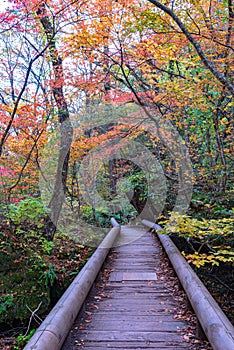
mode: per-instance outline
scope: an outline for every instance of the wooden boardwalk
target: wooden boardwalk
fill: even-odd
[[[155,236],[141,227],[129,227],[122,227],[119,242],[120,246],[115,247],[104,266],[102,276],[86,301],[82,311],[73,326],[63,346],[63,350],[85,349],[89,350],[122,349],[172,349],[176,350],[189,349],[190,345],[181,336],[180,331],[188,326],[186,323],[176,320],[173,316],[178,307],[178,303],[174,299],[170,288],[166,286],[168,276],[162,272],[160,257],[161,247]],[[123,242],[133,241],[123,245]]]

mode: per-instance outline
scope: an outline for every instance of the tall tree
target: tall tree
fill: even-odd
[[[61,137],[56,176],[52,197],[49,204],[49,207],[51,211],[47,219],[47,222],[45,226],[46,234],[49,239],[53,239],[53,238],[58,220],[66,194],[66,183],[67,179],[71,144],[73,131],[69,116],[69,112],[66,100],[63,92],[64,82],[63,68],[62,59],[56,48],[55,35],[56,33],[53,24],[53,18],[50,18],[44,3],[39,5],[37,12],[44,30],[47,39],[47,43],[54,74],[54,80],[52,83],[52,92],[57,106],[58,114],[58,118],[60,125],[60,133]]]

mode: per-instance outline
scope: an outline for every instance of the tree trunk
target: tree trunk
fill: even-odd
[[[215,137],[218,151],[221,165],[221,172],[218,183],[218,191],[220,192],[224,192],[226,188],[227,178],[227,172],[226,161],[224,152],[223,145],[220,134],[219,127],[219,122],[218,118],[220,106],[218,106],[217,109],[216,113],[213,114],[213,120],[215,133]],[[218,179],[218,175],[217,173],[217,177]]]
[[[47,239],[52,240],[56,231],[56,228],[61,210],[65,199],[66,191],[66,185],[70,153],[70,148],[72,140],[73,131],[69,117],[68,107],[64,96],[63,89],[64,83],[62,59],[57,50],[54,35],[54,29],[45,8],[45,4],[41,4],[37,12],[40,17],[40,21],[46,35],[50,57],[52,64],[54,75],[54,81],[52,87],[52,91],[58,111],[58,120],[60,124],[60,146],[56,176],[52,197],[49,204],[50,214],[45,221],[44,231]]]

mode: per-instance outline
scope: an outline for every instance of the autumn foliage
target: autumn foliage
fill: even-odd
[[[0,76],[0,182],[1,216],[10,233],[4,232],[4,237],[17,235],[27,221],[14,222],[9,213],[31,199],[44,203],[45,209],[40,219],[40,225],[36,229],[30,221],[29,230],[39,231],[40,245],[46,240],[53,241],[60,214],[65,206],[70,216],[78,215],[84,221],[100,226],[107,226],[111,215],[125,223],[140,214],[145,203],[154,194],[148,193],[146,178],[141,169],[130,161],[112,158],[118,145],[122,147],[131,142],[137,142],[157,158],[168,185],[168,191],[163,212],[171,232],[193,239],[201,246],[210,248],[205,253],[198,249],[185,254],[197,268],[206,264],[233,264],[231,230],[232,220],[231,183],[233,168],[231,163],[233,126],[233,29],[234,13],[232,1],[196,1],[94,0],[89,1],[55,0],[10,0],[7,8],[0,13]],[[80,167],[86,156],[98,149],[102,146],[99,158],[104,160],[97,177],[97,187],[101,198],[118,203],[124,203],[125,209],[109,211],[110,206],[92,205],[86,200],[80,184]],[[191,165],[193,172],[186,177],[185,188],[195,188],[189,211],[189,216],[176,216],[177,224],[173,225],[168,213],[173,210],[183,167],[178,165],[181,158]],[[49,198],[43,199],[42,186],[49,189]],[[119,196],[118,189],[123,191],[126,202]],[[191,199],[188,195],[188,206]]]

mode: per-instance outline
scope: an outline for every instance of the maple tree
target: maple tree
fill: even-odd
[[[153,107],[153,111],[147,116],[152,119],[152,113],[159,114],[164,118],[172,120],[180,132],[186,134],[187,144],[193,156],[194,145],[199,144],[202,155],[207,154],[205,168],[200,167],[200,158],[196,152],[193,161],[198,164],[199,171],[197,181],[204,179],[219,191],[225,190],[230,163],[227,164],[228,153],[231,151],[230,138],[232,127],[230,116],[232,109],[232,101],[228,90],[215,80],[212,71],[206,69],[200,57],[185,35],[176,28],[165,13],[164,15],[143,3],[140,5],[134,2],[129,3],[126,12],[126,5],[123,1],[116,4],[105,2],[97,5],[93,11],[94,21],[90,19],[74,26],[73,34],[65,38],[65,55],[69,57],[80,70],[74,70],[75,85],[82,91],[87,91],[94,96],[118,103],[135,102],[143,108]],[[232,55],[232,13],[231,6],[218,2],[214,2],[208,13],[211,18],[207,19],[206,14],[207,6],[204,1],[204,5],[189,3],[185,11],[179,2],[175,8],[186,24],[202,51],[202,55],[213,63],[221,73],[225,72],[227,82],[231,81],[233,64]],[[83,75],[85,69],[81,69],[83,63],[87,66],[88,60],[92,74]],[[206,146],[199,140],[204,131],[207,135]],[[221,31],[218,25],[220,21],[224,24]]]
[[[170,121],[184,138],[195,168],[195,183],[203,182],[204,186],[216,191],[224,191],[229,181],[230,164],[229,159],[232,128],[230,114],[232,107],[230,81],[232,69],[231,53],[232,29],[231,24],[233,15],[231,3],[214,2],[210,5],[206,3],[189,2],[184,9],[179,1],[168,6],[158,2],[119,1],[114,3],[108,0],[104,2],[95,1],[88,3],[61,1],[45,2],[41,1],[27,2],[14,1],[14,12],[3,24],[5,33],[10,22],[12,26],[9,30],[26,34],[19,34],[24,40],[20,52],[16,53],[15,61],[22,60],[24,50],[28,50],[26,69],[21,90],[17,91],[13,110],[3,104],[2,123],[7,112],[10,116],[3,126],[1,146],[6,145],[6,140],[15,123],[15,118],[21,110],[37,106],[38,128],[46,134],[55,121],[55,114],[61,126],[60,151],[50,202],[51,217],[45,230],[51,229],[52,239],[66,192],[78,179],[77,171],[68,173],[72,130],[70,119],[76,114],[82,124],[82,116],[86,113],[91,116],[95,108],[109,106],[114,110],[116,105],[128,106],[127,117],[114,117],[113,138],[119,133],[117,123],[126,123],[130,131],[128,137],[134,139],[131,129],[140,126],[144,118],[148,119],[154,135],[154,148],[162,148],[167,158],[161,162],[166,177],[170,180],[174,170],[172,166],[173,161],[179,162],[180,155],[175,135],[172,141],[169,131],[165,131],[166,120]],[[74,169],[78,167],[79,163],[88,151],[107,140],[109,136],[108,131],[105,136],[98,134],[95,142],[94,137],[74,136],[71,157]],[[11,189],[17,187],[39,142],[35,138],[30,147],[24,149],[26,161],[18,172],[19,180]],[[30,104],[25,102],[24,94],[30,95],[29,79],[35,80],[37,92]],[[42,126],[40,112],[43,102],[46,123]],[[33,66],[35,62],[42,64],[44,77]],[[19,13],[24,19],[21,24],[16,23]],[[216,25],[224,18],[222,30]],[[87,131],[92,120],[84,122]],[[184,148],[182,157],[186,160],[187,152]],[[40,169],[40,160],[37,156],[36,165]],[[37,37],[30,35],[33,27]],[[181,182],[187,182],[186,178],[181,177]],[[201,138],[205,133],[206,139]],[[132,121],[129,125],[129,117]]]
[[[18,40],[23,39],[23,43],[20,47],[20,50],[9,54],[8,66],[9,81],[11,85],[11,92],[12,101],[8,101],[2,94],[3,106],[3,115],[4,111],[10,113],[10,118],[5,118],[6,123],[3,126],[3,130],[0,145],[0,154],[2,154],[3,149],[10,134],[16,132],[16,119],[27,110],[29,117],[29,97],[32,93],[34,97],[31,102],[32,108],[34,108],[36,125],[41,128],[44,123],[44,130],[40,132],[40,136],[45,130],[48,123],[52,108],[57,109],[58,119],[61,126],[61,150],[59,156],[59,163],[57,168],[56,181],[52,197],[49,206],[51,210],[51,217],[46,221],[49,221],[46,227],[47,234],[52,238],[54,234],[57,220],[62,204],[67,174],[69,154],[69,150],[72,136],[72,129],[69,123],[69,114],[63,94],[63,84],[62,61],[56,49],[54,37],[56,29],[53,26],[44,2],[28,3],[14,2],[14,12],[20,14],[25,18],[25,22],[19,24],[16,21],[17,16],[13,16],[12,20],[12,30],[14,39]],[[27,154],[25,163],[20,171],[18,180],[15,185],[8,189],[10,191],[17,186],[20,181],[26,167],[32,157],[34,150],[39,147],[38,142],[39,137],[34,140],[32,148]],[[20,89],[15,87],[15,83],[18,79],[19,71],[18,67],[25,58],[26,72]],[[55,77],[49,76],[51,89],[48,93],[47,81],[42,81],[41,76],[45,69],[44,67],[45,63],[51,67],[50,73]],[[39,110],[41,108],[41,104],[45,104],[44,113],[48,115],[45,118]],[[36,29],[36,36],[31,35],[31,29]],[[52,94],[56,105],[53,108],[53,102],[50,94]],[[35,66],[35,62],[41,64],[39,67]],[[37,157],[36,162],[39,167],[39,158]],[[48,50],[49,58],[44,55]],[[9,107],[9,103],[13,103],[13,108]],[[20,33],[19,39],[15,31]],[[43,34],[46,36],[46,42],[44,41]],[[38,183],[38,174],[35,179]],[[40,35],[41,40],[38,40],[38,35]],[[37,25],[41,22],[41,28]],[[53,231],[49,234],[49,228]],[[3,22],[5,28],[7,23]],[[5,61],[1,60],[4,66]],[[24,154],[27,148],[24,147]],[[7,47],[9,53],[9,44]]]
[[[21,34],[13,33],[10,35],[4,34],[4,40],[1,47],[1,71],[3,82],[1,89],[1,127],[0,136],[1,162],[14,171],[14,175],[9,186],[4,187],[3,192],[5,193],[6,199],[11,197],[14,189],[19,189],[19,184],[22,188],[22,176],[28,172],[27,180],[25,179],[27,184],[34,183],[37,187],[36,167],[32,164],[37,162],[39,149],[46,143],[45,136],[46,115],[47,111],[41,107],[41,102],[43,101],[43,97],[38,91],[40,84],[37,71],[32,70],[32,74],[29,78],[29,73],[32,68],[31,49],[27,43],[24,48],[23,44],[14,50],[10,50],[13,42],[14,41],[18,42],[21,38]],[[33,87],[33,93],[29,92],[29,86]],[[43,70],[43,61],[41,61],[41,73]],[[30,180],[29,169],[32,171]],[[17,199],[17,194],[13,196]]]
[[[114,215],[125,222],[130,218],[140,215],[146,203],[150,203],[155,217],[157,212],[153,199],[156,193],[150,193],[146,178],[139,166],[127,158],[126,145],[140,144],[143,156],[150,162],[146,150],[153,155],[159,164],[168,185],[164,214],[176,207],[178,187],[183,194],[177,207],[187,208],[191,199],[191,186],[195,187],[194,196],[190,206],[193,214],[201,217],[193,219],[179,215],[177,227],[168,229],[184,236],[188,235],[203,247],[207,244],[212,247],[212,252],[190,252],[189,258],[197,267],[207,263],[214,264],[231,261],[230,234],[232,221],[224,222],[231,214],[229,201],[219,206],[222,197],[229,196],[233,171],[231,160],[233,126],[232,122],[233,104],[233,1],[180,1],[94,0],[90,1],[54,0],[13,0],[8,10],[0,13],[0,72],[2,83],[0,87],[0,178],[2,207],[1,212],[19,233],[27,225],[34,230],[30,217],[26,218],[25,212],[37,211],[43,200],[42,187],[48,187],[47,207],[36,219],[39,225],[36,229],[41,240],[46,245],[45,238],[53,240],[61,211],[66,207],[69,218],[79,216],[86,222],[103,226],[108,225],[109,216]],[[84,181],[90,191],[87,195],[82,189],[80,169],[90,153],[96,161]],[[222,235],[215,236],[214,231],[221,226],[225,231],[218,249],[213,243]],[[97,190],[93,189],[93,173],[96,177]],[[164,191],[164,184],[159,183],[158,190]],[[206,227],[202,235],[199,229],[202,225]],[[213,215],[217,221],[208,223]],[[104,161],[100,168],[98,160]],[[200,197],[205,203],[200,204]],[[122,153],[115,150],[119,147]]]
[[[180,18],[175,12],[174,10],[166,6],[162,3],[156,0],[148,0],[150,2],[170,16],[176,23],[182,32],[193,46],[195,49],[201,60],[204,64],[219,81],[234,95],[234,86],[230,80],[229,75],[229,69],[225,66],[226,72],[224,73],[219,71],[215,65],[205,53],[199,42],[195,39],[191,33],[186,27]],[[203,36],[208,34],[208,39],[212,40],[215,33],[216,35],[214,26],[217,22],[217,13],[214,8],[209,7],[209,18],[205,12],[207,5],[204,1],[203,4],[191,2],[197,6],[196,20],[194,20],[194,24],[196,23],[198,14],[201,14],[205,23],[205,30],[203,35],[203,26],[199,28],[199,24],[197,25],[199,32],[199,36]],[[222,58],[226,59],[228,55],[228,48],[230,51],[231,47],[229,46],[230,42],[233,22],[233,12],[232,3],[230,0],[228,3],[228,28],[225,28],[227,32],[226,41],[223,45],[226,46],[226,52],[223,58],[223,54]],[[192,13],[189,15],[190,9],[188,5],[187,15],[192,19]],[[209,56],[214,57],[214,54],[210,55]],[[215,18],[211,18],[212,14]],[[218,57],[218,61],[221,58],[221,57]],[[220,31],[220,29],[217,30]]]

